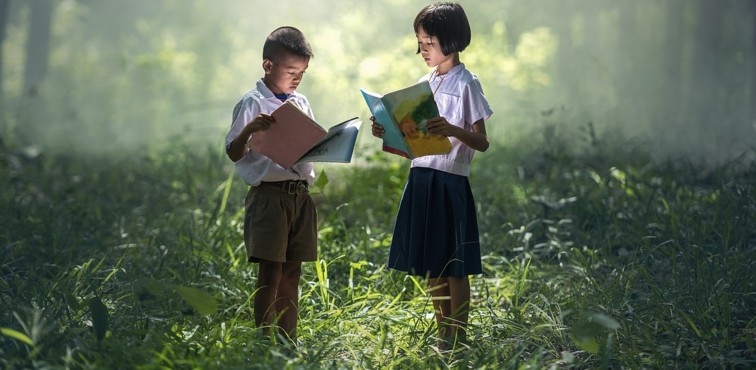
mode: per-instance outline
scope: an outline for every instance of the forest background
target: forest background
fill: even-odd
[[[756,2],[745,0],[621,0],[461,1],[471,21],[473,40],[461,59],[478,76],[495,113],[487,125],[492,149],[476,156],[471,180],[478,204],[487,273],[474,279],[473,341],[462,354],[450,357],[430,351],[433,330],[422,282],[384,270],[394,211],[407,173],[407,161],[379,151],[379,142],[363,132],[351,165],[321,164],[315,193],[320,207],[321,260],[305,269],[301,345],[297,354],[278,352],[257,338],[249,315],[255,268],[244,263],[239,235],[244,187],[221,150],[234,103],[261,77],[261,47],[267,33],[281,25],[295,25],[308,36],[315,53],[300,91],[308,96],[317,118],[325,127],[353,116],[369,117],[358,88],[384,92],[408,85],[429,70],[416,55],[412,19],[426,1],[396,0],[345,3],[333,0],[294,1],[0,0],[0,179],[3,183],[0,273],[0,363],[6,367],[255,367],[309,366],[378,368],[432,363],[441,367],[523,366],[748,367],[754,363],[754,210],[754,144],[756,140]]]

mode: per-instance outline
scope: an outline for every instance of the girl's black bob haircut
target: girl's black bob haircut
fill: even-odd
[[[420,27],[430,36],[435,36],[438,40],[444,55],[448,55],[457,52],[461,52],[470,44],[471,38],[471,29],[466,15],[460,4],[448,2],[439,2],[428,5],[421,10],[416,17],[413,24],[416,35]],[[419,45],[416,53],[420,53]]]

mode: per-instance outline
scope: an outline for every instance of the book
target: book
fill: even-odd
[[[383,144],[383,151],[395,154],[411,159],[427,155],[448,153],[451,149],[451,143],[448,137],[437,135],[429,134],[426,125],[428,119],[439,116],[439,111],[429,84],[426,80],[413,85],[381,95],[361,88],[362,95],[377,123],[384,127]]]
[[[271,114],[275,118],[275,122],[266,130],[255,133],[250,141],[250,148],[265,155],[285,169],[290,169],[294,164],[309,162],[323,162],[350,163],[361,122],[356,116],[333,126],[326,130],[306,113],[293,103],[288,100]]]

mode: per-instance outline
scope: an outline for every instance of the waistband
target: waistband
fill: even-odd
[[[288,181],[261,182],[259,186],[273,187],[277,188],[284,193],[289,194],[303,194],[308,192],[308,188],[309,184],[306,180],[286,180]]]

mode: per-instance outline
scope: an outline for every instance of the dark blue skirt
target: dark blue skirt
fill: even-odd
[[[394,228],[388,263],[389,268],[404,271],[413,275],[433,278],[444,277],[461,277],[482,273],[479,237],[475,205],[468,178],[432,169],[415,167],[411,169],[400,204]]]

